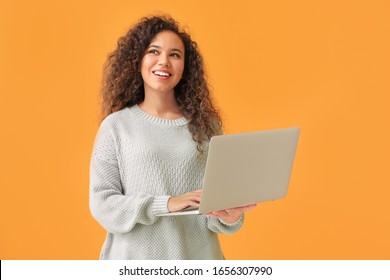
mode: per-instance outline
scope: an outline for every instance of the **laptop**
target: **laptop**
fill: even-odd
[[[215,211],[284,198],[287,193],[293,166],[300,130],[299,128],[285,128],[272,130],[225,135],[213,136],[210,141],[200,204],[198,209],[189,207],[176,212],[162,214],[158,216],[165,216],[199,214],[204,214]]]

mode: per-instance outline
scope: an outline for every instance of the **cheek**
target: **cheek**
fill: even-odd
[[[140,66],[142,71],[143,68],[144,69],[146,70],[152,66],[154,62],[153,63],[153,58],[149,56],[146,55],[142,60]]]
[[[143,59],[141,62],[140,67],[140,71],[142,75],[146,75],[149,71],[150,67],[151,64],[149,59]]]

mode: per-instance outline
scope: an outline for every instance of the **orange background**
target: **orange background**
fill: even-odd
[[[245,227],[235,235],[221,237],[224,251],[228,259],[390,259],[390,147],[390,85],[389,80],[390,22],[388,1],[324,1],[301,0],[289,1],[232,1],[53,1],[1,0],[0,5],[0,90],[1,96],[0,125],[1,131],[0,160],[0,259],[97,259],[106,233],[91,217],[88,205],[89,163],[91,150],[98,125],[97,119],[98,105],[97,98],[103,63],[108,53],[114,49],[118,38],[142,16],[163,12],[168,13],[185,25],[201,49],[217,103],[224,115],[226,132],[230,133],[295,126],[301,127],[301,135],[288,196],[282,200],[262,204],[247,215]]]

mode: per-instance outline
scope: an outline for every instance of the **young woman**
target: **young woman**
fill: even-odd
[[[204,72],[203,62],[196,45],[187,33],[180,31],[178,25],[172,18],[155,16],[143,19],[118,40],[117,49],[108,56],[102,88],[102,99],[103,119],[96,137],[91,160],[90,179],[90,206],[93,216],[108,232],[101,253],[100,259],[224,259],[218,239],[217,233],[231,234],[239,230],[243,223],[243,212],[252,209],[255,205],[214,212],[207,215],[199,215],[164,217],[157,217],[156,214],[175,211],[199,204],[209,139],[214,135],[221,133],[221,119],[211,100]]]

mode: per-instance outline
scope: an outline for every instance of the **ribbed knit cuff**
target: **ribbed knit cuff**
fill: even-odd
[[[154,215],[161,214],[169,213],[168,206],[168,200],[172,197],[170,196],[155,196],[153,200],[151,205],[152,211]]]
[[[228,223],[224,221],[221,219],[218,220],[224,225],[231,227],[233,227],[241,223],[243,220],[244,215],[242,213],[240,217],[237,221],[236,221],[232,223]]]

